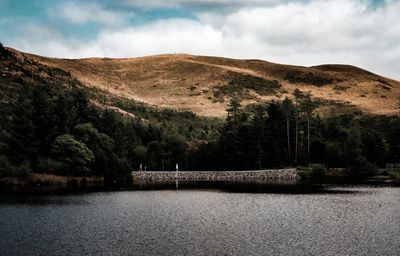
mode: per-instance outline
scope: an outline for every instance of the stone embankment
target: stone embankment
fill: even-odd
[[[243,171],[181,171],[177,172],[173,171],[164,171],[166,172],[158,171],[132,172],[133,182],[136,183],[166,183],[178,181],[192,181],[211,182],[215,181],[230,182],[280,182],[284,182],[288,181],[292,182],[296,182],[301,179],[296,169],[277,169],[275,170],[265,170]]]

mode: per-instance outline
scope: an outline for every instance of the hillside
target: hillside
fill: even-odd
[[[162,107],[169,107],[180,110],[189,110],[201,115],[221,117],[225,115],[225,110],[230,98],[235,96],[240,98],[244,105],[292,96],[294,89],[310,92],[313,97],[321,102],[320,111],[359,111],[371,114],[388,115],[400,113],[399,101],[400,91],[400,82],[380,76],[353,66],[343,65],[325,65],[309,67],[294,66],[277,64],[259,60],[239,60],[215,57],[196,56],[181,54],[149,56],[150,57],[114,59],[107,58],[63,59],[48,58],[19,52],[12,49],[15,55],[20,56],[35,63],[51,67],[71,75],[85,86],[98,88],[111,94]]]
[[[85,85],[97,87],[115,94],[154,105],[192,111],[198,114],[210,116],[223,116],[230,97],[237,96],[242,99],[243,105],[275,99],[282,99],[287,96],[291,97],[295,88],[309,92],[329,109],[335,106],[352,110],[357,109],[366,113],[379,114],[399,114],[400,82],[380,76],[353,66],[343,65],[325,65],[310,67],[293,66],[277,64],[259,60],[238,60],[214,57],[195,56],[182,54],[149,56],[150,57],[118,59],[100,58],[78,59],[60,59],[48,58],[27,54],[23,54],[40,63],[67,71]]]
[[[29,55],[13,50],[2,48],[0,44],[0,122],[0,138],[2,127],[10,128],[12,111],[15,111],[15,107],[23,105],[28,92],[34,90],[35,87],[45,87],[44,92],[50,88],[55,91],[61,93],[69,93],[75,89],[82,92],[89,101],[89,105],[100,111],[108,111],[115,112],[130,119],[162,128],[167,133],[173,135],[177,134],[190,143],[194,143],[215,138],[222,122],[222,120],[216,118],[199,116],[187,111],[178,111],[168,108],[161,108],[157,106],[147,104],[127,98],[122,94],[117,93],[113,94],[95,87],[88,87],[68,71],[40,63]],[[38,98],[39,102],[49,100],[44,98]],[[46,97],[42,95],[39,97]]]

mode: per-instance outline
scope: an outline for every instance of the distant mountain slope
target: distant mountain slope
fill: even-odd
[[[99,88],[116,95],[162,107],[169,107],[184,110],[190,110],[200,115],[224,117],[226,107],[231,97],[239,97],[244,105],[278,99],[282,100],[286,96],[291,97],[295,88],[310,92],[314,98],[319,100],[324,107],[320,111],[338,110],[343,111],[360,111],[373,114],[399,114],[400,82],[380,76],[354,66],[342,65],[325,65],[310,67],[293,66],[277,64],[259,60],[239,60],[215,57],[196,56],[181,54],[163,55],[135,58],[112,59],[108,58],[62,59],[49,58],[23,53],[13,50],[16,55],[20,55],[39,64],[62,70],[71,75],[84,85]]]
[[[77,109],[62,110],[71,98],[81,100],[82,108],[99,111],[104,114],[103,118],[113,120],[112,112],[120,113],[119,117],[124,116],[123,120],[127,122],[132,121],[145,129],[150,129],[153,134],[145,138],[154,138],[163,132],[169,136],[178,138],[187,143],[188,148],[192,148],[205,141],[209,141],[217,138],[223,119],[195,115],[190,112],[162,108],[139,102],[114,94],[109,93],[96,87],[87,87],[73,76],[70,72],[40,63],[29,55],[13,50],[3,48],[0,43],[0,140],[8,136],[9,132],[15,128],[15,116],[22,116],[32,114],[32,99],[36,100],[35,111],[56,119],[68,113],[76,113]],[[57,104],[49,105],[55,99],[59,100]],[[4,145],[0,142],[0,150],[4,150]],[[143,131],[139,129],[139,133],[144,136]]]

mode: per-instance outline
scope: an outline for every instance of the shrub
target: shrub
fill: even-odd
[[[259,94],[264,96],[273,95],[277,89],[281,88],[283,86],[276,80],[270,80],[254,76],[248,75],[235,75],[231,81],[224,85],[215,87],[214,97],[218,100],[223,100],[224,96],[233,97],[237,97],[245,99],[251,99],[250,90],[251,90]]]
[[[32,174],[32,169],[31,165],[29,161],[25,161],[19,166],[15,167],[14,171],[15,175],[15,176],[23,178],[27,177]]]
[[[322,86],[333,82],[334,80],[328,77],[324,77],[314,74],[310,72],[294,71],[287,73],[284,79],[288,81],[293,84],[299,83],[310,84],[317,86]]]
[[[6,156],[0,156],[0,177],[4,177],[9,176],[10,173],[13,167],[12,165]]]
[[[369,162],[368,161],[364,156],[359,156],[354,159],[352,166],[349,169],[349,176],[356,179],[363,179],[369,176],[375,175],[377,172],[377,167]]]
[[[22,162],[22,164],[17,166],[12,164],[8,159],[7,157],[1,155],[0,160],[0,177],[25,177],[29,176],[32,172],[32,168],[30,163],[31,162],[27,161]]]
[[[37,172],[42,173],[54,173],[61,174],[65,173],[66,169],[65,165],[53,159],[49,158],[41,158],[38,160],[37,167]]]
[[[76,140],[71,134],[65,134],[57,137],[52,145],[51,153],[54,158],[58,161],[64,164],[68,169],[70,173],[78,171],[79,172],[84,171],[86,176],[86,171],[90,170],[91,165],[95,161],[95,157],[92,151],[88,148],[86,144]]]
[[[391,179],[393,179],[396,184],[400,184],[400,172],[398,171],[393,171],[389,174]]]
[[[311,174],[313,180],[323,180],[326,176],[326,168],[324,166],[320,165],[317,165],[312,167]]]

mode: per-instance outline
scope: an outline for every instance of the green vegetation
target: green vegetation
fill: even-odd
[[[111,109],[103,109],[91,104],[88,92],[77,87],[63,88],[50,85],[27,85],[20,88],[18,99],[9,104],[8,111],[1,117],[0,152],[2,157],[0,163],[0,176],[21,176],[25,173],[35,172],[64,175],[93,175],[104,176],[107,182],[128,180],[130,172],[138,169],[139,164],[143,163],[149,170],[173,170],[177,161],[184,168],[190,168],[189,155],[196,150],[197,145],[202,141],[210,140],[217,135],[219,124],[216,120],[196,116],[192,113],[169,110],[158,110],[154,108],[149,108],[144,105],[122,101],[118,105],[135,114],[135,117],[123,115]]]
[[[189,168],[189,156],[199,144],[217,138],[222,121],[214,118],[199,117],[192,113],[152,107],[83,86],[67,72],[62,72],[16,56],[5,48],[0,48],[1,58],[0,66],[5,73],[0,78],[1,89],[0,114],[0,176],[26,176],[32,173],[42,173],[72,176],[96,175],[104,177],[106,183],[130,181],[130,171],[138,169],[141,163],[149,170],[174,170],[176,161],[184,168]],[[43,77],[48,76],[45,80],[32,71],[39,68]]]
[[[327,171],[325,167],[321,165],[316,165],[312,167],[311,174],[313,180],[318,181],[324,180],[327,174]]]
[[[269,80],[254,76],[248,75],[240,75],[231,80],[228,84],[216,87],[214,94],[214,96],[218,101],[223,102],[225,96],[234,97],[245,99],[251,98],[250,91],[256,92],[257,94],[265,96],[266,95],[271,95],[278,89],[282,86],[278,81],[274,80]]]
[[[394,180],[396,184],[400,184],[400,169],[396,169],[398,170],[389,170],[387,171],[390,177],[390,178]]]
[[[232,100],[228,112],[228,117],[218,140],[203,146],[200,150],[197,167],[203,169],[253,169],[301,165],[306,166],[312,163],[318,164],[322,167],[310,170],[311,175],[317,177],[323,177],[325,168],[345,168],[348,176],[354,179],[363,179],[375,173],[377,166],[384,167],[386,162],[399,163],[400,155],[400,118],[383,116],[362,116],[353,114],[322,118],[315,114],[316,103],[306,94],[296,90],[294,102],[286,98],[283,102],[272,102],[263,106],[254,107],[250,110],[241,107],[238,101]]]
[[[144,122],[150,123],[155,126],[161,127],[169,134],[178,134],[186,140],[193,141],[199,140],[200,141],[209,141],[217,138],[219,130],[222,125],[222,120],[215,118],[197,116],[193,112],[187,111],[178,111],[166,108],[157,108],[149,105],[113,95],[108,94],[105,92],[94,88],[89,89],[85,89],[88,94],[88,97],[106,106],[114,106],[131,114],[139,118]]]
[[[0,156],[0,177],[8,177],[12,176],[24,178],[30,175],[32,171],[32,169],[29,163],[30,162],[25,161],[20,164],[21,165],[16,166],[11,163],[6,156]]]
[[[321,86],[332,83],[334,80],[330,78],[319,76],[315,74],[310,72],[305,72],[299,71],[297,72],[294,71],[287,73],[284,78],[286,80],[293,84],[300,83],[311,84],[317,86]]]
[[[6,50],[1,42],[0,43],[0,55],[2,60],[3,60],[8,58],[10,53]]]
[[[68,134],[64,134],[57,137],[51,147],[51,156],[63,166],[67,173],[70,172],[86,172],[86,170],[90,170],[90,166],[94,163],[95,157],[92,151],[88,147],[85,143],[76,140],[73,136]]]

